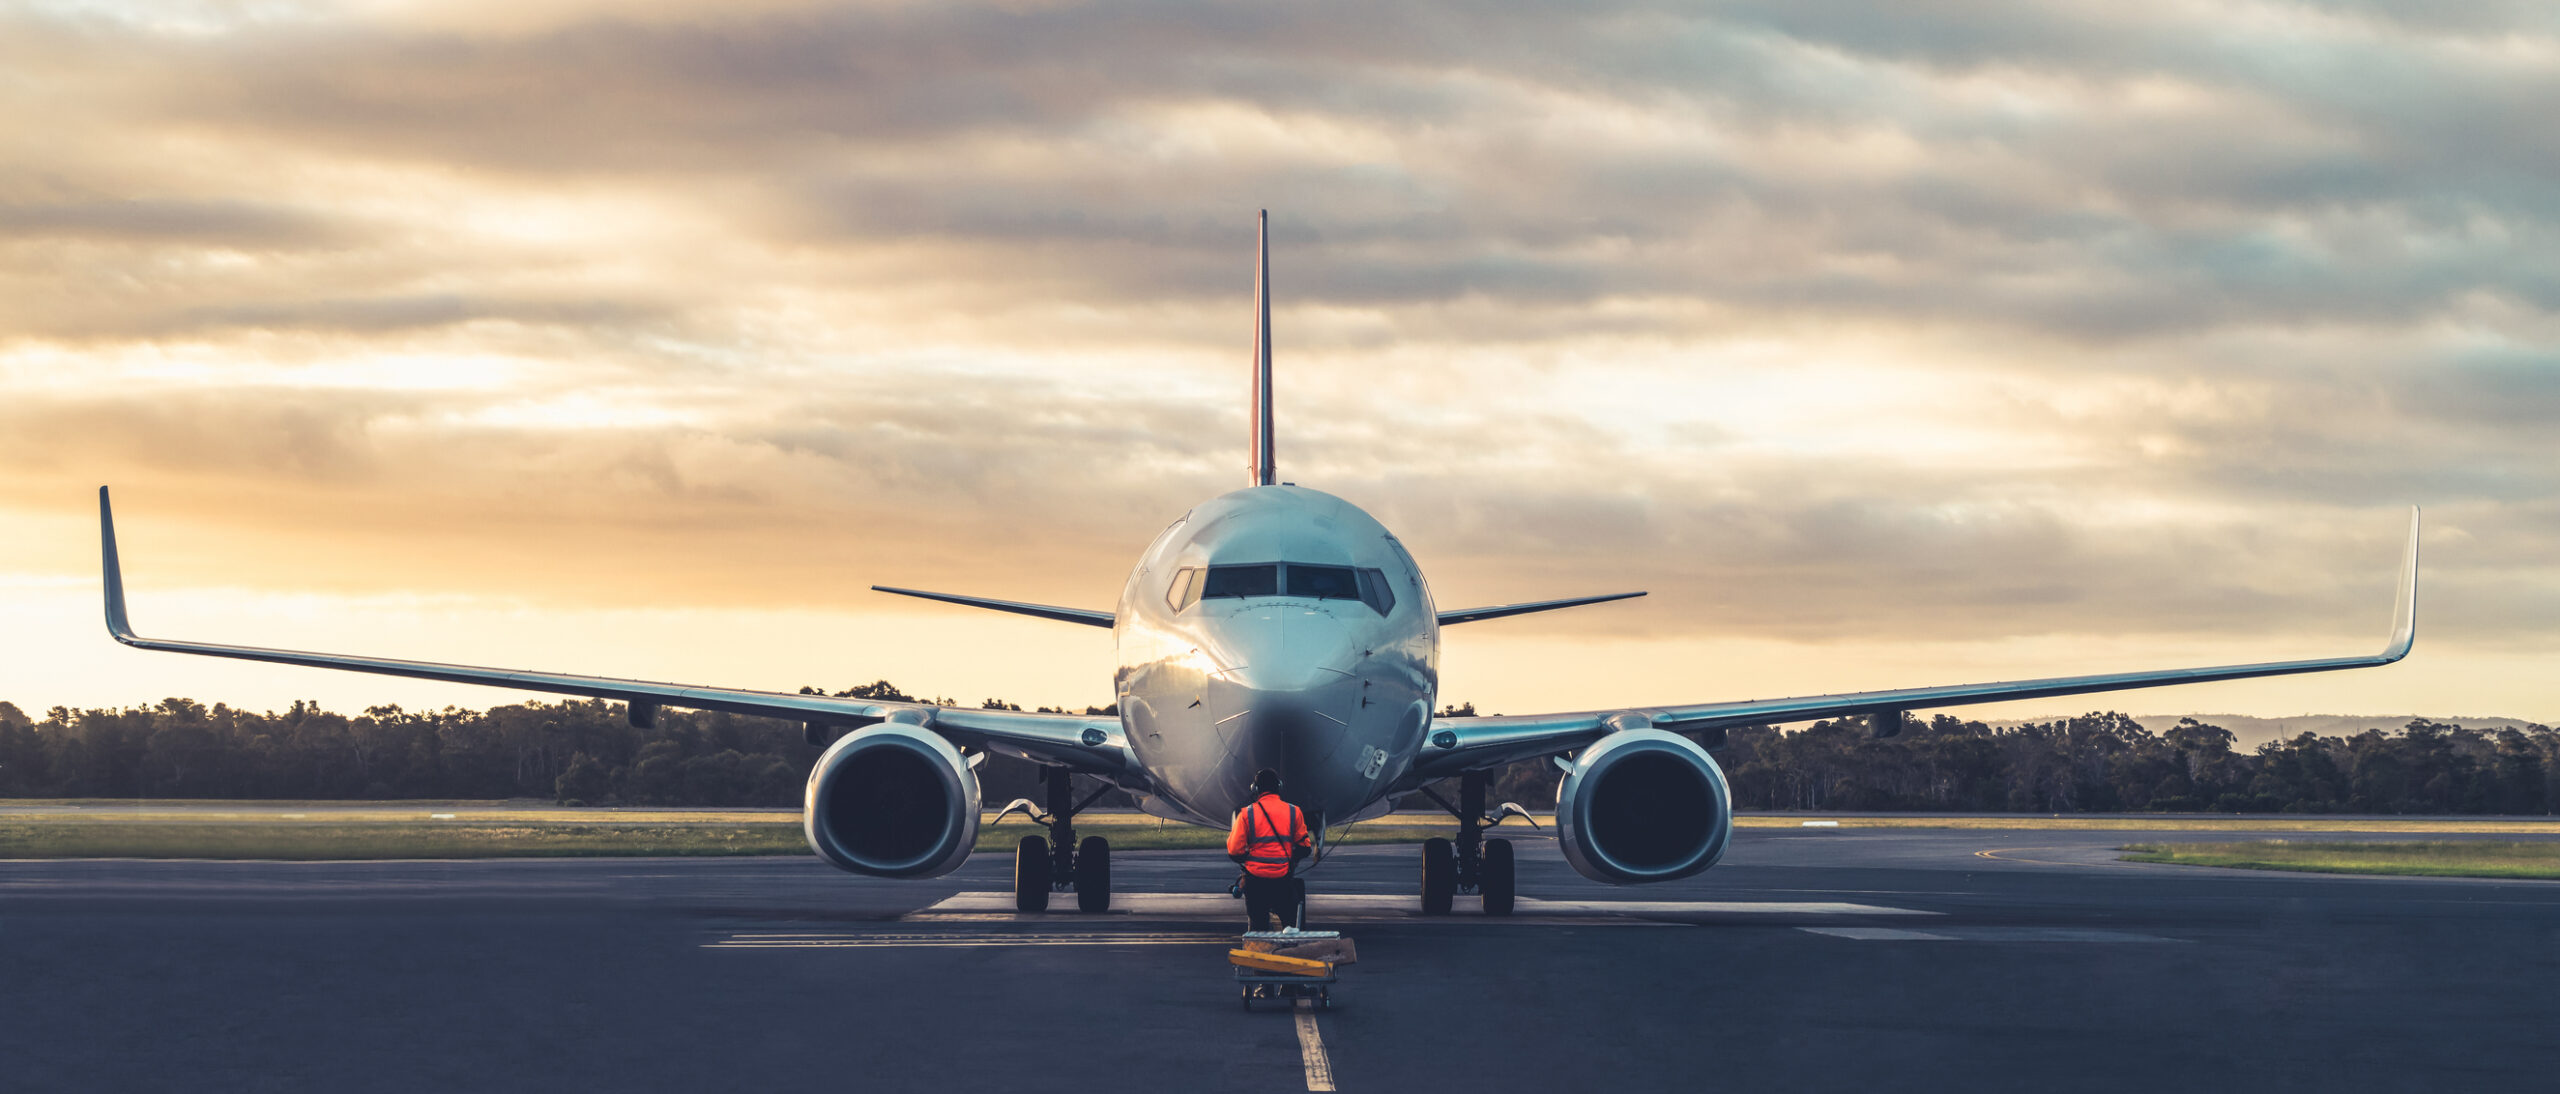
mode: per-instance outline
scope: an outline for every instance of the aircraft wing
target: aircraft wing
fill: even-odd
[[[694,686],[624,679],[139,637],[130,626],[107,488],[99,493],[106,624],[115,640],[136,648],[324,668],[614,700],[629,704],[637,721],[663,706],[794,720],[818,726],[849,728],[868,725],[908,711],[901,719],[931,729],[959,744],[1064,766],[1140,790],[1147,784],[1142,770],[1131,758],[1117,717],[1038,713],[937,706],[930,704]]]
[[[1114,626],[1115,617],[1113,613],[902,588],[874,585],[872,589],[876,591],[1085,625],[1108,628]]]
[[[1486,620],[1646,596],[1644,591],[1619,593],[1437,612],[1437,622],[1442,626]]]
[[[2392,633],[2381,651],[2371,655],[1875,691],[1817,696],[1681,705],[1634,707],[1545,715],[1435,718],[1429,737],[1403,783],[1415,785],[1431,779],[1572,750],[1616,729],[1649,726],[1676,731],[1814,720],[1866,714],[1897,714],[1912,710],[2226,680],[2373,667],[2397,662],[2410,652],[2415,639],[2415,604],[2420,530],[2418,509],[2413,506],[2398,586]]]

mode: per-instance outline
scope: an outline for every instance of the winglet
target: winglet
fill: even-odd
[[[2392,634],[2388,644],[2380,656],[2385,663],[2403,659],[2414,647],[2416,599],[2421,535],[2421,512],[2417,505],[2410,507],[2410,521],[2396,602]]]
[[[120,642],[131,642],[135,637],[128,620],[120,562],[112,518],[108,487],[102,485],[99,490],[99,506],[102,542],[102,561],[105,596],[105,618],[110,634]]]

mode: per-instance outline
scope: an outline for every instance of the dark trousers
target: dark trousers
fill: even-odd
[[[1268,878],[1247,874],[1244,880],[1244,896],[1249,931],[1266,931],[1279,929],[1269,924],[1276,916],[1280,926],[1296,926],[1303,929],[1302,918],[1306,887],[1302,879],[1295,877]]]

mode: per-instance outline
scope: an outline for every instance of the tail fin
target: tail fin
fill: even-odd
[[[1267,486],[1276,484],[1273,437],[1268,238],[1268,214],[1266,209],[1258,214],[1258,261],[1255,285],[1255,338],[1253,374],[1251,458],[1249,465],[1250,485]]]

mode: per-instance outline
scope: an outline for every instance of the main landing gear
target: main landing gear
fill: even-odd
[[[1422,793],[1457,818],[1458,830],[1455,840],[1435,837],[1424,841],[1420,880],[1422,912],[1426,915],[1450,915],[1457,894],[1480,895],[1485,915],[1506,916],[1513,912],[1516,891],[1513,850],[1509,839],[1485,839],[1480,831],[1508,815],[1528,816],[1518,806],[1506,803],[1499,814],[1489,815],[1484,804],[1488,774],[1472,771],[1459,776],[1459,802],[1454,806],[1426,788]]]
[[[1108,841],[1098,835],[1077,841],[1072,818],[1112,788],[1106,783],[1079,802],[1073,796],[1072,773],[1062,768],[1042,767],[1039,776],[1044,786],[1045,810],[1033,806],[1026,798],[1008,805],[998,818],[1018,810],[1049,830],[1048,837],[1026,836],[1017,844],[1013,891],[1018,912],[1046,912],[1053,892],[1074,892],[1079,911],[1093,914],[1110,910],[1110,851]]]

